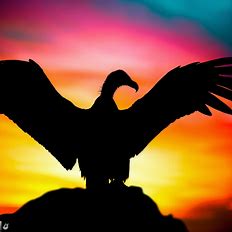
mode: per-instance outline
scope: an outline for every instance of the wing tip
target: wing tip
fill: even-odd
[[[232,57],[230,56],[226,57],[223,57],[210,60],[203,62],[200,64],[208,65],[216,67],[216,66],[231,65],[232,65]]]
[[[212,116],[212,113],[206,105],[203,105],[199,107],[198,111],[203,114],[207,116]]]

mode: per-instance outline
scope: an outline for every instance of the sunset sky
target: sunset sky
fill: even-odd
[[[138,94],[126,87],[120,88],[116,94],[115,99],[120,109],[128,108],[135,100],[141,97],[167,72],[174,67],[196,61],[204,61],[224,56],[232,56],[232,0],[213,1],[209,0],[108,0],[78,0],[0,0],[0,59],[18,59],[25,60],[32,59],[39,63],[57,90],[65,97],[80,107],[89,108],[97,96],[107,74],[117,69],[123,69],[141,86]],[[191,232],[228,232],[232,230],[232,117],[212,110],[213,114],[210,118],[197,113],[181,119],[172,124],[153,140],[141,154],[131,160],[130,178],[125,184],[140,186],[158,205],[163,214],[171,214],[184,220]],[[0,115],[0,214],[14,211],[26,202],[39,196],[48,191],[64,187],[85,187],[84,181],[81,176],[77,163],[72,171],[67,171],[58,163],[56,159],[6,117]]]

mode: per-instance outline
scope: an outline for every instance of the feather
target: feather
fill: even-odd
[[[201,105],[200,107],[199,105],[198,111],[208,116],[212,116],[212,114],[208,107],[205,105]]]
[[[214,69],[218,74],[225,75],[232,75],[232,66],[223,66],[219,67],[215,67],[215,69]]]
[[[222,86],[228,89],[232,90],[232,77],[224,76],[220,76],[222,75],[215,77],[214,80],[215,78],[215,83],[218,85]]]
[[[218,66],[226,65],[231,64],[232,64],[232,57],[222,57],[224,58],[220,58],[212,60],[211,60],[201,63],[203,65]]]
[[[217,95],[225,98],[232,101],[232,91],[221,86],[213,85],[215,86],[211,86],[209,89],[209,91]]]
[[[206,100],[206,104],[218,110],[228,114],[232,114],[232,109],[216,97],[213,95],[209,93],[208,94]]]

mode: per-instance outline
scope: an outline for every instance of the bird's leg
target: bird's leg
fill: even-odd
[[[115,178],[111,180],[110,184],[113,186],[121,188],[127,186],[125,184],[125,180],[122,178]]]
[[[121,188],[126,186],[125,183],[126,179],[129,177],[130,161],[129,159],[123,157],[121,158],[117,158],[114,163],[113,168],[113,178],[112,178],[110,183],[111,185],[116,187]]]
[[[86,177],[86,188],[89,189],[102,189],[108,186],[109,182],[108,178],[104,177],[94,176],[90,176]]]

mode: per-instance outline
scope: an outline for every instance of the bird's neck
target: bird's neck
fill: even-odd
[[[115,92],[117,88],[117,86],[115,85],[111,85],[106,82],[106,83],[103,84],[101,92],[101,95],[106,98],[113,98]]]

